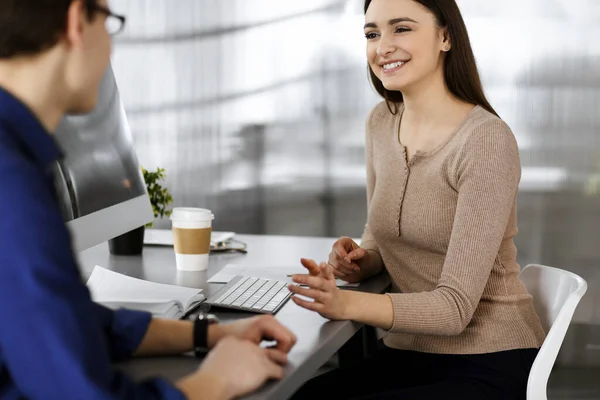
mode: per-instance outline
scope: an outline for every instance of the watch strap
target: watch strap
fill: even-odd
[[[195,357],[201,357],[205,355],[208,351],[208,334],[209,320],[205,318],[196,318],[194,321],[193,335],[194,353]]]

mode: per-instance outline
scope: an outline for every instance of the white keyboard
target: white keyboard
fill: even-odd
[[[241,276],[237,276],[224,287],[206,301],[206,303],[214,306],[266,314],[275,314],[292,295],[288,288],[288,282],[262,278],[257,278]]]

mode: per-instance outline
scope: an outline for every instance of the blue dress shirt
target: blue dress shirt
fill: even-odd
[[[65,226],[55,192],[52,165],[62,155],[53,139],[30,110],[9,93],[0,88],[0,399],[184,399],[181,393],[161,378],[135,383],[122,373],[114,370],[111,363],[131,356],[140,343],[152,318],[149,314],[127,310],[112,311],[93,302],[78,270],[71,245],[69,233]]]

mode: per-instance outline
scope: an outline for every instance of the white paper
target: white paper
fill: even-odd
[[[229,264],[207,281],[210,283],[227,283],[237,276],[244,276],[260,278],[271,279],[293,283],[292,278],[287,276],[294,274],[306,274],[307,270],[300,266],[265,265]],[[356,287],[360,285],[357,283],[349,283],[338,279],[336,281],[338,287]]]
[[[187,312],[204,299],[201,289],[183,287],[179,286],[156,283],[135,278],[106,269],[96,265],[90,277],[87,282],[93,301],[105,304],[113,309],[120,303],[124,307],[151,311],[150,309],[160,310],[160,304],[166,304],[173,301],[180,303],[183,310]],[[139,307],[131,306],[139,303]]]
[[[172,230],[162,229],[146,229],[144,236],[144,245],[169,246],[173,246],[174,242],[173,237]],[[218,242],[223,242],[231,239],[235,237],[235,232],[222,232],[212,231],[211,234],[211,243],[214,247]]]

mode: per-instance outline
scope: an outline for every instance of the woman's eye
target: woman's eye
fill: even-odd
[[[377,33],[371,32],[368,33],[366,33],[365,36],[367,39],[373,39],[377,37]]]
[[[401,33],[410,31],[410,29],[405,27],[398,27],[397,29],[396,27],[395,33]]]

